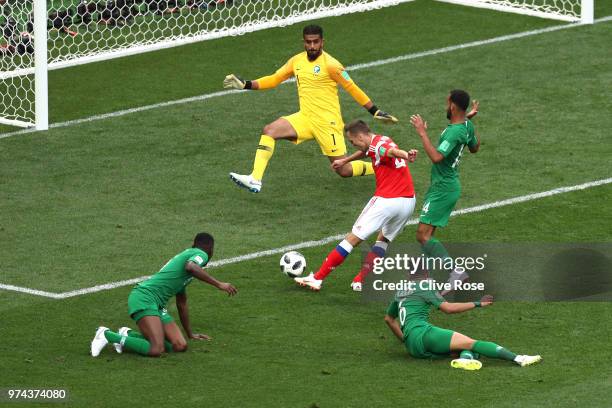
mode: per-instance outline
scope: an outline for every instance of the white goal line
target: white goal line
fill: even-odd
[[[507,206],[565,193],[583,190],[612,183],[612,177],[576,185],[556,188],[551,190],[519,196],[453,211],[450,216],[455,216],[484,211],[489,209]],[[117,288],[138,283],[148,278],[148,275],[127,280],[112,282],[96,286],[58,293],[39,290],[0,283],[0,289],[55,299],[64,299]],[[342,239],[346,234],[337,234],[317,240],[307,241],[299,243],[224,259],[208,263],[209,268],[224,266],[295,250],[320,246]],[[418,223],[418,219],[411,219],[406,225],[414,225]]]
[[[348,71],[354,71],[369,68],[446,53],[454,51],[512,40],[571,28],[584,27],[573,23],[569,24],[559,25],[501,36],[445,47],[383,59],[353,65],[346,67]],[[185,98],[132,108],[88,117],[50,124],[49,129],[69,127],[85,123],[108,119],[170,106],[185,104],[196,102],[246,91],[228,90],[230,91],[221,91]],[[37,132],[35,128],[30,128],[0,134],[0,140],[18,135]],[[612,15],[594,20],[594,24],[602,23],[612,21]],[[287,81],[283,83],[293,82]]]

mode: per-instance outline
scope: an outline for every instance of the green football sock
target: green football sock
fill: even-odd
[[[147,340],[146,339],[143,334],[135,330],[131,329],[127,332],[128,336]],[[173,350],[172,344],[167,340],[164,340],[164,344],[166,352],[172,352]]]
[[[424,252],[428,257],[432,257],[445,259],[450,257],[450,256],[443,244],[440,241],[433,237],[431,237],[426,243],[421,246]]]
[[[462,350],[459,357],[462,359],[468,359],[472,360],[477,358],[475,356],[474,354],[471,350]]]
[[[127,349],[135,352],[142,355],[148,356],[150,348],[150,343],[145,339],[136,337],[125,336],[123,339],[123,346]],[[109,342],[114,343],[121,343],[123,337],[117,333],[108,330],[104,332],[105,337]]]
[[[516,354],[494,343],[485,341],[476,341],[473,346],[472,350],[487,357],[496,358],[512,361],[516,358]]]
[[[104,333],[105,337],[109,342],[114,343],[119,343],[121,339],[122,336],[110,330],[106,330]]]

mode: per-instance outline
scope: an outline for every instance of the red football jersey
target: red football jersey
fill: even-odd
[[[371,143],[368,149],[367,156],[372,159],[376,181],[376,190],[374,195],[385,198],[408,197],[414,197],[414,188],[410,171],[407,164],[406,160],[398,158],[393,158],[388,156],[389,149],[398,147],[390,137],[379,135],[375,135],[372,139]]]

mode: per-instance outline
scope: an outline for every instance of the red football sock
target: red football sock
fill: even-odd
[[[321,266],[314,276],[314,278],[318,280],[322,280],[326,278],[332,271],[334,269],[341,264],[342,264],[345,259],[347,254],[343,256],[340,251],[336,248],[330,252]]]
[[[361,268],[360,272],[354,277],[353,282],[362,282],[363,278],[369,274],[372,270],[374,262],[374,260],[380,256],[371,250],[366,256]]]
[[[377,241],[370,251],[366,256],[361,269],[359,273],[353,280],[353,282],[362,282],[365,277],[373,270],[374,263],[377,258],[381,258],[385,257],[388,243],[383,241]]]

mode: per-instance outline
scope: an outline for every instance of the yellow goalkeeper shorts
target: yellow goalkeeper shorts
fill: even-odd
[[[298,112],[287,116],[282,117],[289,122],[296,132],[298,136],[294,143],[297,144],[313,139],[317,141],[323,154],[327,156],[341,156],[347,153],[343,132],[344,123],[341,120],[332,122],[318,121],[312,120],[301,112]]]

